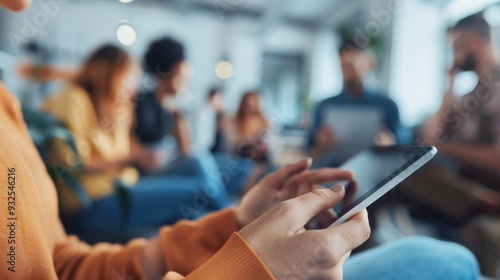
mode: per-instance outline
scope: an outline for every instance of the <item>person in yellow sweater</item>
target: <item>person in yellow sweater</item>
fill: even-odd
[[[4,224],[0,229],[0,250],[3,259],[0,263],[0,279],[164,279],[168,280],[183,279],[177,272],[186,276],[187,280],[208,279],[342,279],[344,271],[346,279],[477,279],[477,264],[468,251],[459,246],[425,239],[412,239],[392,244],[354,257],[346,263],[351,250],[365,241],[370,234],[366,211],[361,212],[342,225],[321,230],[306,230],[304,225],[315,216],[336,204],[344,194],[344,187],[338,186],[331,189],[313,189],[315,183],[346,177],[350,173],[333,169],[309,171],[310,160],[290,165],[264,178],[244,197],[240,204],[230,209],[210,215],[196,222],[181,222],[171,227],[163,227],[156,238],[150,240],[136,239],[124,246],[103,243],[90,246],[65,233],[58,216],[57,194],[24,124],[18,100],[0,82],[0,173],[0,187],[0,219]],[[15,10],[27,7],[28,1],[12,0],[0,0],[0,6]]]

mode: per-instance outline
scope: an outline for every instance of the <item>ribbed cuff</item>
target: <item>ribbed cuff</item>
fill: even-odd
[[[273,280],[275,279],[261,260],[244,239],[240,237],[238,233],[233,233],[231,237],[218,253],[198,269],[189,275],[186,279],[191,280],[201,279],[206,280],[218,280],[222,279],[229,280],[253,280],[257,279],[262,280]]]
[[[167,270],[177,272],[183,275],[188,275],[207,261],[217,252],[223,247],[233,233],[237,231],[236,217],[233,209],[227,209],[207,215],[207,216],[197,221],[183,221],[178,223],[172,227],[165,227],[161,230],[159,235],[164,253]]]

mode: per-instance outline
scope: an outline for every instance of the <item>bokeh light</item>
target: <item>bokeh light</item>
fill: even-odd
[[[221,79],[228,79],[232,77],[233,73],[233,68],[232,64],[227,61],[220,61],[216,66],[215,71],[217,76]]]
[[[126,24],[121,24],[118,28],[116,32],[116,36],[119,42],[124,45],[126,46],[130,46],[134,44],[137,38],[137,36],[135,30],[130,25]]]

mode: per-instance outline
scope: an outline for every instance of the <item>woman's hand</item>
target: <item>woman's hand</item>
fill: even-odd
[[[268,211],[281,202],[309,192],[316,188],[320,187],[318,184],[334,181],[348,181],[353,182],[353,172],[330,168],[319,169],[315,170],[308,170],[311,164],[311,159],[306,159],[294,164],[290,164],[271,174],[265,177],[246,193],[241,202],[235,209],[236,217],[238,223],[241,228],[253,221]]]
[[[144,170],[149,171],[154,171],[164,164],[166,161],[168,157],[167,152],[161,149],[156,149],[158,150],[147,150],[142,154],[137,156],[134,160],[137,165]]]
[[[157,169],[164,164],[169,156],[165,150],[161,149],[150,149],[145,146],[138,141],[135,137],[131,137],[131,148],[129,156],[126,160],[128,165],[136,165],[142,169],[148,171],[153,171]]]
[[[365,242],[371,234],[366,210],[362,211],[343,224],[321,230],[306,231],[305,226],[313,217],[331,208],[341,200],[344,194],[344,189],[338,185],[331,190],[327,189],[316,189],[302,196],[283,202],[241,230],[239,234],[245,239],[266,265],[273,275],[278,279],[342,279],[343,265],[350,255],[351,250]]]

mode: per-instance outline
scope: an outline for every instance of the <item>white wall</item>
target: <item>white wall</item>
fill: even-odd
[[[310,98],[315,102],[318,102],[324,99],[332,96],[340,92],[343,86],[342,75],[339,64],[339,58],[337,53],[338,45],[338,40],[331,29],[329,28],[324,30],[320,30],[314,37],[314,47],[311,66],[312,71],[311,76]]]
[[[439,105],[444,89],[445,55],[446,26],[440,6],[436,3],[418,0],[408,0],[404,2],[400,13],[396,15],[394,26],[392,54],[390,93],[399,106],[403,122],[407,125],[415,125],[423,121],[425,117],[434,112]]]
[[[13,56],[9,54],[0,51],[0,69],[2,72],[2,79],[6,87],[10,89],[14,93],[18,93],[20,89],[22,83],[15,73],[16,69],[16,65],[18,60]]]

